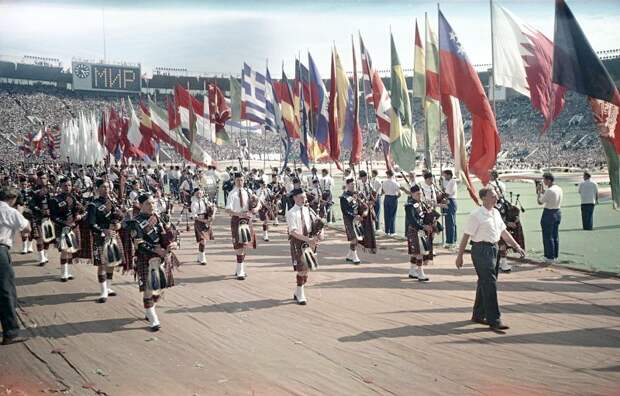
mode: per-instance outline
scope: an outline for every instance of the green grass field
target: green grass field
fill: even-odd
[[[594,231],[582,231],[581,224],[580,199],[574,182],[558,181],[564,192],[562,208],[562,221],[560,227],[560,264],[589,271],[599,271],[620,274],[620,212],[614,210],[609,200],[603,202],[595,208],[594,217]],[[537,204],[534,185],[529,183],[515,182],[507,182],[507,189],[515,194],[520,194],[520,199],[526,211],[521,216],[524,229],[527,254],[530,259],[542,259],[543,251],[540,221],[542,208]],[[470,212],[475,206],[462,185],[459,184],[457,220],[457,230],[460,234]],[[399,235],[404,235],[404,205],[406,198],[403,194],[399,200],[399,205],[397,215],[396,230]],[[341,217],[337,198],[335,211],[337,220]],[[334,192],[337,197],[341,190],[338,181]],[[383,213],[381,213],[381,222],[383,225]]]

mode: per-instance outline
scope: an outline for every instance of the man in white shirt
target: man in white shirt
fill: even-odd
[[[0,324],[2,325],[3,335],[2,345],[7,345],[13,343],[24,341],[23,337],[18,337],[19,333],[19,326],[16,313],[17,297],[15,283],[15,276],[9,251],[12,246],[15,234],[18,232],[30,232],[30,227],[29,223],[19,211],[14,208],[18,194],[17,190],[11,187],[4,187],[0,192]]]
[[[333,189],[334,183],[333,179],[330,175],[328,169],[323,168],[321,172],[322,176],[320,179],[320,188],[324,195],[323,200],[325,203],[327,222],[329,223],[334,221],[334,218],[332,210],[333,206]]]
[[[479,191],[479,196],[482,201],[482,206],[475,209],[470,215],[460,244],[455,266],[460,269],[463,265],[463,255],[470,237],[472,242],[471,255],[474,267],[478,276],[475,301],[473,309],[472,322],[488,325],[495,331],[501,331],[510,328],[501,322],[497,296],[497,262],[498,248],[497,243],[500,238],[514,248],[522,256],[526,255],[523,250],[508,232],[499,212],[495,207],[498,197],[494,187],[486,186]]]
[[[540,222],[541,223],[545,262],[550,263],[558,261],[559,251],[559,227],[561,220],[561,213],[560,209],[563,196],[562,188],[554,184],[554,177],[550,172],[543,174],[543,183],[546,189],[537,186],[538,194],[537,202],[544,207]]]
[[[375,168],[371,172],[371,176],[370,185],[376,196],[376,200],[374,205],[375,215],[375,226],[377,231],[380,230],[380,215],[382,196],[382,180],[378,176],[378,172]]]
[[[254,215],[259,209],[259,205],[250,210],[250,195],[249,190],[244,187],[244,178],[242,173],[238,172],[234,176],[235,187],[228,195],[228,200],[226,206],[226,211],[231,217],[231,230],[233,242],[233,247],[236,253],[237,265],[235,275],[238,280],[245,280],[246,276],[244,261],[246,253],[246,249],[250,244],[255,250],[256,246],[256,239],[254,231],[252,227],[252,220]],[[240,239],[239,232],[240,224],[247,223],[250,228],[251,240],[248,242],[244,242]]]
[[[206,246],[207,240],[213,240],[212,224],[213,218],[216,212],[216,206],[207,200],[204,196],[204,192],[199,188],[194,188],[191,206],[191,214],[194,220],[194,226],[195,236],[199,251],[197,258],[197,262],[202,265],[207,265],[206,254]]]
[[[392,236],[396,235],[395,228],[395,218],[397,213],[398,203],[398,199],[401,194],[400,189],[400,185],[395,178],[392,170],[388,169],[386,172],[387,179],[382,182],[382,189],[384,196],[384,223],[385,235]]]
[[[290,247],[293,269],[297,272],[296,277],[296,282],[297,286],[293,296],[294,300],[300,305],[306,305],[307,301],[304,291],[304,287],[308,278],[308,268],[302,259],[304,246],[305,243],[316,252],[316,248],[320,239],[320,233],[314,236],[310,236],[313,218],[309,209],[304,205],[306,198],[302,188],[292,190],[291,195],[295,204],[286,214],[286,218],[289,236]]]
[[[583,176],[583,180],[579,185],[578,189],[581,199],[581,206],[582,226],[584,230],[593,230],[593,214],[595,205],[598,204],[598,187],[597,183],[591,180],[591,176],[589,172],[585,171]]]
[[[447,169],[443,171],[442,178],[442,184],[444,191],[448,198],[447,206],[444,210],[445,218],[445,232],[446,238],[445,240],[447,247],[452,247],[456,244],[457,240],[456,211],[457,213],[457,184],[455,178],[454,180],[452,170]]]

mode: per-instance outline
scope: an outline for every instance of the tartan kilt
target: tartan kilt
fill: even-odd
[[[150,258],[159,257],[155,254],[151,254],[137,253],[134,271],[135,269],[135,276],[138,280],[139,289],[142,293],[145,291],[148,278],[148,272],[149,262]],[[174,254],[169,254],[164,261],[165,261],[164,267],[164,271],[166,275],[168,287],[174,286],[174,280],[172,271],[174,267],[179,265],[178,260]]]
[[[419,244],[420,242],[418,234],[418,230],[414,227],[410,225],[408,228],[406,233],[408,249],[408,254],[414,256],[421,255],[420,248]]]
[[[258,212],[259,218],[262,221],[270,220],[274,220],[276,216],[273,216],[273,212],[270,207],[266,207],[265,205],[262,205]]]
[[[33,240],[38,240],[41,238],[42,234],[41,225],[41,221],[36,221],[38,220],[34,219],[31,222],[31,236]]]
[[[293,268],[295,271],[299,271],[308,270],[307,266],[303,263],[302,259],[303,249],[303,241],[297,239],[289,235],[290,250]]]
[[[247,243],[245,244],[240,242],[238,238],[238,233],[239,223],[241,219],[236,216],[231,216],[231,232],[233,244],[233,247],[235,250],[244,248],[247,245],[251,245],[252,249],[256,249],[257,244],[256,243],[256,237],[253,226],[252,221],[248,222],[250,228],[251,236],[252,234],[252,239],[251,243]]]
[[[85,220],[81,220],[76,230],[79,232],[80,236],[79,238],[80,242],[80,250],[73,256],[82,259],[92,259],[93,253],[93,246],[92,233],[88,224]]]
[[[357,243],[357,238],[354,229],[353,223],[353,219],[347,217],[343,217],[343,223],[344,225],[347,238],[347,241],[356,241]]]
[[[94,266],[99,266],[104,265],[101,256],[103,245],[106,238],[96,234],[93,234],[93,244],[92,255],[91,259]],[[116,238],[119,243],[119,248],[121,251],[121,256],[123,257],[123,261],[118,265],[124,268],[128,268],[128,265],[126,261],[127,257],[122,240],[117,234]]]
[[[360,243],[364,250],[370,252],[368,253],[376,254],[377,248],[375,231],[375,227],[374,223],[373,216],[369,215],[364,217],[363,216],[362,224],[364,232],[363,239]]]
[[[195,220],[194,223],[195,238],[197,243],[199,243],[203,241],[204,240],[212,240],[214,239],[212,229],[205,224],[199,221]],[[203,233],[204,233],[208,234],[204,237],[203,238]]]
[[[134,251],[133,241],[131,237],[130,231],[122,227],[118,232],[124,259],[122,264],[123,268],[123,271],[127,271],[131,269],[131,264],[133,263]]]

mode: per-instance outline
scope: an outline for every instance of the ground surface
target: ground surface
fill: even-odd
[[[186,232],[179,257],[186,263],[176,275],[177,286],[168,291],[158,310],[163,330],[154,334],[147,332],[139,293],[132,277],[117,275],[115,290],[120,294],[102,305],[94,303],[99,291],[93,266],[82,265],[74,268],[75,281],[59,283],[56,253],[46,268],[35,265],[33,256],[14,255],[21,316],[30,338],[26,343],[0,347],[0,395],[36,395],[54,393],[77,395],[278,395],[285,394],[338,395],[394,394],[483,395],[609,395],[620,394],[620,279],[595,277],[565,269],[521,264],[513,273],[500,277],[500,300],[504,321],[512,327],[506,334],[496,334],[470,321],[476,278],[470,263],[458,272],[454,267],[454,256],[442,251],[427,272],[432,282],[422,283],[406,278],[408,266],[402,241],[382,240],[379,255],[360,254],[364,264],[355,266],[343,263],[346,246],[340,233],[331,230],[320,249],[321,271],[310,274],[307,307],[297,306],[291,302],[295,276],[290,267],[289,249],[282,224],[272,234],[272,240],[248,255],[249,277],[243,282],[232,279],[234,264],[226,218],[217,218],[216,239],[208,248],[209,266],[194,265],[195,245]]]

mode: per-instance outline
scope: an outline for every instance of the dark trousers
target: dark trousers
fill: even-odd
[[[381,201],[381,197],[378,197],[374,204],[374,210],[376,215],[375,228],[377,230],[381,229],[380,228],[380,221]]]
[[[3,337],[13,337],[17,335],[19,328],[16,311],[17,301],[15,282],[15,274],[12,266],[11,259],[8,247],[0,244],[0,322],[2,326],[3,333]]]
[[[543,213],[541,217],[541,223],[544,252],[544,257],[548,259],[557,259],[559,254],[559,227],[561,220],[561,213],[559,209],[543,209]]]
[[[595,205],[593,204],[581,204],[581,206],[582,226],[584,230],[592,230],[593,228],[593,214]]]
[[[497,324],[500,319],[500,313],[497,296],[497,269],[496,265],[498,253],[498,249],[497,244],[479,243],[473,243],[471,250],[472,261],[478,277],[477,284],[475,301],[473,309],[473,317],[479,319],[485,319],[491,325]]]
[[[457,241],[457,233],[456,218],[457,206],[456,199],[452,198],[448,198],[448,205],[444,212],[445,216],[446,244],[455,244]]]
[[[384,225],[386,234],[391,234],[395,233],[395,219],[397,211],[398,203],[398,197],[391,195],[386,195],[384,198]]]

